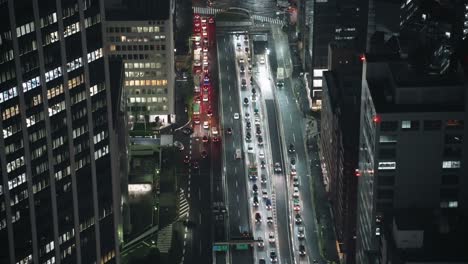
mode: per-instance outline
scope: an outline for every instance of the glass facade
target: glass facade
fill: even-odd
[[[113,146],[112,124],[110,118],[108,78],[103,52],[101,13],[101,0],[61,0],[58,7],[56,0],[10,0],[0,2],[0,108],[2,112],[0,127],[4,132],[0,142],[0,159],[1,163],[0,204],[0,263],[95,263],[114,262],[117,248],[115,226],[112,173],[114,165],[110,150]],[[92,139],[99,134],[99,142]]]

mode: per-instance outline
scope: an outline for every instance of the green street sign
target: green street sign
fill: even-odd
[[[248,250],[249,246],[248,244],[236,244],[236,249],[239,250]]]
[[[213,247],[213,251],[226,251],[224,252],[228,251],[228,245],[214,245]]]

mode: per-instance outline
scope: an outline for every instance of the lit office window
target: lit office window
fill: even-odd
[[[379,162],[378,167],[379,170],[395,170],[396,168],[396,162]]]
[[[461,164],[461,162],[459,161],[443,161],[442,164],[442,168],[445,169],[455,169],[460,168]]]

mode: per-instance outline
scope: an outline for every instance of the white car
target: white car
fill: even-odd
[[[274,242],[275,244],[275,239],[274,232],[270,232],[269,235],[269,243],[273,244]]]
[[[240,116],[239,117],[239,113],[234,113],[234,119],[237,120],[238,120]]]
[[[254,149],[253,149],[252,145],[248,145],[248,153],[254,153]]]
[[[243,64],[244,63],[244,59],[242,58],[239,59],[239,64]]]
[[[209,122],[208,121],[204,121],[203,124],[203,128],[205,129],[209,129]]]
[[[265,64],[265,60],[264,57],[261,57],[260,60],[260,64]]]
[[[263,151],[262,150],[259,154],[259,158],[262,159],[266,158],[265,157],[265,155]]]
[[[212,127],[212,134],[214,135],[218,135],[218,131],[216,127]]]
[[[300,197],[299,196],[299,191],[298,187],[294,187],[293,197],[296,198]]]

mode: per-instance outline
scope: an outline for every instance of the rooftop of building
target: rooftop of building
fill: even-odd
[[[465,107],[465,101],[466,85],[463,75],[460,70],[453,71],[443,74],[439,74],[418,68],[409,63],[407,59],[403,59],[397,54],[368,55],[366,57],[366,79],[377,113],[418,112],[455,112],[464,111]]]
[[[452,262],[463,263],[467,263],[468,259],[466,252],[466,245],[465,241],[468,234],[468,226],[465,224],[468,220],[468,214],[456,210],[437,212],[426,209],[402,209],[394,213],[394,218],[399,230],[403,231],[408,230],[420,230],[424,232],[423,239],[423,246],[420,248],[398,249],[395,242],[392,221],[384,221],[384,232],[387,240],[390,244],[397,256],[403,261],[407,262],[411,261],[429,263],[427,262],[448,263]]]
[[[135,21],[158,20],[167,20],[170,18],[171,0],[105,0],[106,12],[106,19],[110,21]]]

